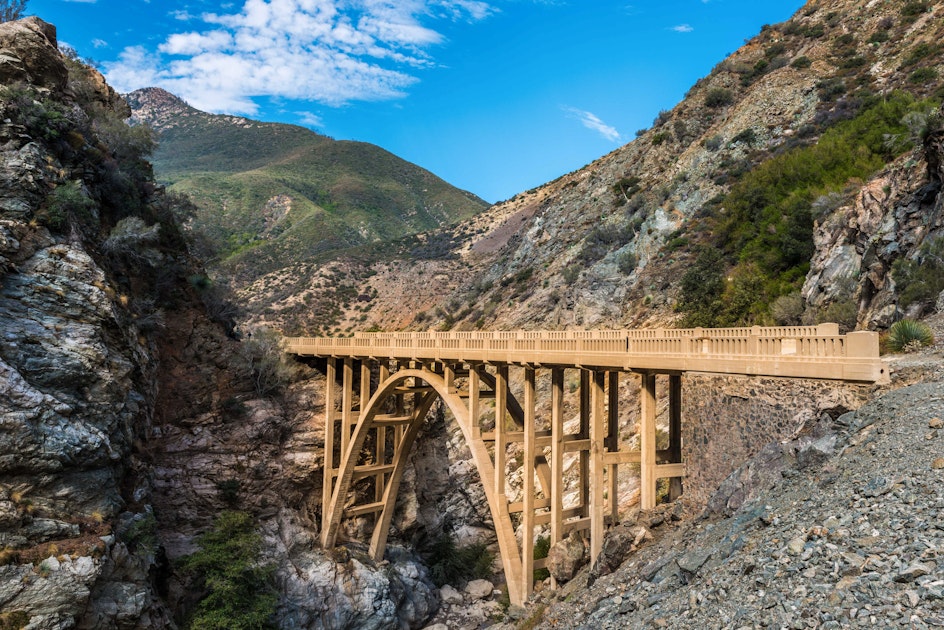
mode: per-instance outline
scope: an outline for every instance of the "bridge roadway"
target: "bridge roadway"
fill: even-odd
[[[521,604],[532,594],[534,570],[545,564],[533,558],[535,528],[549,528],[551,545],[573,532],[589,530],[591,559],[601,551],[605,525],[618,521],[618,466],[630,464],[640,469],[640,508],[655,506],[658,479],[669,479],[669,499],[679,495],[685,471],[681,438],[682,374],[687,372],[886,383],[889,372],[879,356],[877,333],[861,332],[840,335],[836,323],[816,326],[631,330],[359,333],[344,338],[300,337],[283,339],[286,353],[323,360],[327,377],[325,401],[326,424],[321,544],[326,548],[359,527],[372,527],[370,555],[382,560],[399,486],[413,444],[435,400],[443,400],[462,430],[479,473],[494,522],[511,602]],[[638,450],[622,451],[619,424],[619,381],[629,373],[640,378]],[[657,374],[667,383],[668,449],[656,450]],[[579,381],[575,394],[580,424],[575,433],[564,432],[565,373]],[[565,506],[564,460],[576,463],[576,500]],[[537,374],[550,371],[549,399],[540,406],[550,417],[537,417]],[[509,389],[509,366],[521,372],[522,400],[517,400]],[[521,488],[512,488],[508,481],[515,469],[521,469]]]

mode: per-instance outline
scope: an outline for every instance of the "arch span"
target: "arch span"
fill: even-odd
[[[321,542],[326,549],[335,545],[344,518],[373,516],[369,553],[376,561],[383,558],[401,480],[408,464],[408,456],[434,402],[441,399],[449,409],[463,435],[481,479],[494,525],[511,602],[522,605],[532,592],[534,569],[544,567],[544,561],[533,559],[534,537],[543,527],[553,545],[572,531],[590,530],[591,558],[601,551],[605,521],[616,521],[618,504],[618,465],[634,463],[643,466],[643,503],[654,502],[655,478],[682,476],[681,463],[656,466],[655,435],[655,374],[643,375],[641,451],[621,452],[618,425],[619,372],[555,366],[548,369],[551,378],[542,382],[541,392],[549,391],[546,417],[537,417],[537,366],[518,366],[524,391],[519,401],[509,393],[509,364],[410,362],[405,364],[365,358],[360,360],[360,386],[355,388],[355,360],[329,358],[326,404],[325,469]],[[580,420],[575,432],[564,433],[565,370],[580,373],[572,382],[573,408]],[[576,480],[573,504],[563,508],[565,454],[573,460]],[[510,495],[507,470],[521,469],[521,494]],[[341,397],[334,390],[339,363],[342,375]],[[481,404],[485,398],[494,398],[494,410]],[[509,446],[516,444],[515,457],[509,458]],[[485,431],[480,425],[483,416],[490,420]],[[670,382],[681,384],[674,375]]]
[[[384,487],[379,507],[379,516],[375,521],[369,553],[376,560],[382,559],[399,488],[408,460],[408,455],[429,411],[437,398],[442,400],[450,410],[465,438],[484,487],[490,511],[496,530],[503,566],[511,595],[516,602],[522,598],[518,592],[511,593],[512,588],[520,587],[521,561],[509,512],[501,506],[501,497],[496,496],[495,467],[483,440],[473,430],[467,399],[460,396],[454,387],[450,387],[443,375],[423,369],[404,369],[393,374],[382,383],[361,411],[341,463],[329,505],[328,527],[322,532],[322,545],[327,548],[334,545],[348,495],[361,452],[370,432],[383,426],[383,419],[377,419],[383,409],[405,389],[412,390],[417,397],[409,421],[399,439],[395,439],[392,469]]]

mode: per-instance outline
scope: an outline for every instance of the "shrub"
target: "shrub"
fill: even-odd
[[[844,334],[849,331],[854,330],[857,323],[858,315],[858,308],[856,302],[850,297],[841,297],[831,303],[824,309],[818,313],[817,320],[818,323],[832,322],[839,324],[840,332]]]
[[[260,396],[268,396],[281,393],[288,384],[295,379],[297,368],[283,352],[279,344],[279,335],[274,331],[265,328],[256,330],[249,339],[242,342],[241,353],[248,363],[250,368],[256,393]]]
[[[779,297],[771,304],[771,314],[778,325],[785,326],[793,326],[801,324],[803,315],[805,308],[805,303],[799,291],[795,291]]]
[[[241,482],[237,479],[233,478],[218,482],[216,485],[219,497],[222,501],[231,507],[235,506],[239,500],[239,492],[241,488]]]
[[[550,548],[550,537],[546,536],[540,536],[534,541],[533,552],[533,559],[537,560],[547,558]],[[542,581],[550,576],[548,568],[534,569],[533,577],[534,581]]]
[[[797,69],[802,69],[809,68],[812,64],[810,58],[804,55],[794,59],[790,66]]]
[[[475,579],[483,579],[491,576],[491,568],[494,558],[484,543],[475,543],[462,547],[458,547],[453,539],[447,534],[443,533],[438,537],[424,541],[418,546],[420,554],[430,571],[430,578],[437,587],[441,587],[447,584],[455,584]]]
[[[665,142],[670,136],[669,132],[658,132],[652,136],[652,146],[658,146]]]
[[[903,259],[896,260],[892,268],[892,276],[897,286],[900,305],[906,309],[916,304],[925,305],[933,304],[944,288],[944,237],[932,241],[926,242],[920,247],[915,258],[911,260]]]
[[[562,270],[561,274],[563,279],[566,284],[571,285],[578,279],[582,269],[581,265],[572,264]]]
[[[893,324],[889,330],[887,341],[888,348],[894,352],[911,351],[921,347],[933,344],[935,340],[932,332],[928,326],[923,323],[908,319],[904,319]]]
[[[121,536],[125,543],[134,548],[146,554],[154,553],[158,547],[157,528],[157,520],[152,512],[143,513],[135,515],[130,523],[125,529]]]
[[[742,142],[750,146],[753,146],[757,139],[756,132],[751,128],[746,128],[734,136],[731,141],[733,143],[737,143]]]
[[[212,530],[204,534],[198,540],[201,549],[182,561],[183,569],[195,577],[207,593],[200,601],[190,622],[190,628],[197,630],[255,630],[274,627],[272,620],[277,602],[277,596],[273,585],[274,565],[262,562],[262,538],[255,530],[249,514],[227,510],[218,516]]]
[[[0,612],[0,630],[20,630],[28,625],[31,618],[25,611],[19,610],[14,611]]]
[[[703,143],[703,146],[710,151],[716,151],[722,146],[723,142],[723,137],[720,135],[716,135],[706,139]]]
[[[705,105],[710,108],[718,108],[730,105],[734,102],[734,98],[733,94],[730,90],[723,88],[714,88],[709,90],[705,98]]]
[[[57,230],[62,229],[71,221],[86,221],[92,217],[95,204],[87,195],[80,181],[70,181],[58,186],[47,197],[45,207],[37,212],[37,218],[49,228]]]
[[[928,11],[930,5],[926,2],[920,1],[909,1],[901,8],[900,13],[906,17],[914,17]]]
[[[18,20],[22,17],[24,11],[28,0],[2,0],[0,3],[0,23]]]
[[[925,84],[932,81],[938,77],[938,73],[936,69],[931,67],[923,67],[912,72],[908,77],[908,81],[913,84]]]
[[[626,275],[630,274],[635,270],[637,262],[637,257],[633,252],[627,251],[619,255],[617,261],[617,265],[620,272]]]
[[[155,224],[148,226],[144,220],[136,215],[120,220],[111,231],[108,238],[102,243],[102,251],[111,256],[125,260],[133,263],[155,265],[160,261],[160,254],[152,247],[160,240],[160,224]]]

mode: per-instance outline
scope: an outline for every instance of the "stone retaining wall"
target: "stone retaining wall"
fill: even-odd
[[[684,481],[684,496],[695,504],[704,505],[713,492],[729,474],[771,442],[791,439],[803,430],[805,424],[827,412],[834,417],[845,411],[858,408],[868,400],[874,386],[850,384],[832,381],[699,375],[683,376],[682,426],[683,454],[687,475]]]

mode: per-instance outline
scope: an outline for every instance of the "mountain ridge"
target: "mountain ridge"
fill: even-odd
[[[467,191],[458,190],[426,170],[405,161],[379,147],[363,142],[337,141],[300,126],[254,121],[249,118],[203,113],[161,88],[146,88],[127,95],[135,123],[152,125],[159,140],[152,160],[159,180],[166,182],[171,190],[191,195],[197,207],[190,221],[195,231],[205,235],[219,255],[220,276],[232,276],[236,286],[289,263],[311,261],[319,264],[352,247],[383,243],[455,222],[483,210],[488,204]],[[276,217],[265,209],[273,204],[283,207]]]

